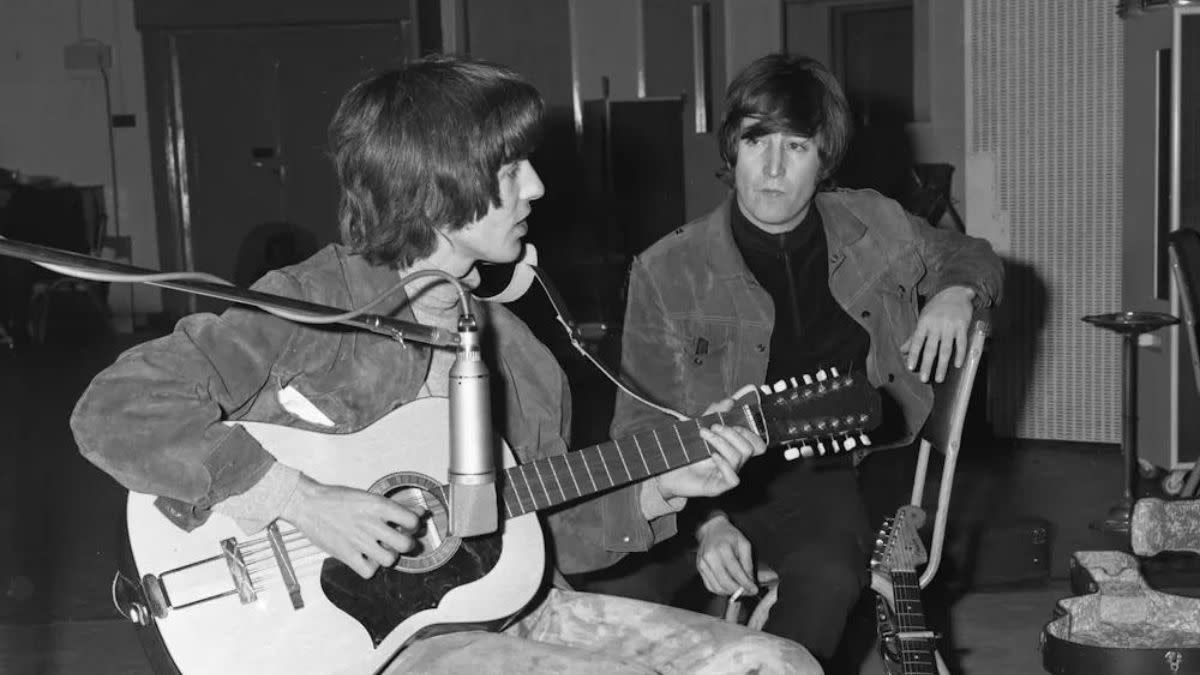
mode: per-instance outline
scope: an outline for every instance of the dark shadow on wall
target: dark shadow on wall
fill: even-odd
[[[286,222],[268,222],[255,227],[246,237],[239,248],[236,261],[234,282],[237,286],[245,288],[270,271],[298,263],[312,255],[318,250],[317,238],[311,232],[297,225]]]
[[[1021,413],[1032,383],[1034,367],[1042,350],[1042,337],[1048,314],[1048,292],[1044,281],[1030,265],[1011,259],[1005,259],[1005,288],[1001,304],[993,310],[993,330],[987,353],[991,368],[987,368],[988,385],[981,394],[989,396],[985,401],[972,402],[976,413],[987,409],[992,435],[1003,438],[1016,438],[1020,427]]]

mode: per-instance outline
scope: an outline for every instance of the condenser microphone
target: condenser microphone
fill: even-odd
[[[488,369],[482,358],[479,330],[473,318],[465,316],[459,319],[458,331],[460,342],[457,348],[455,360],[449,372],[450,436],[449,479],[449,535],[466,537],[490,533],[498,529],[495,458],[492,428]]]

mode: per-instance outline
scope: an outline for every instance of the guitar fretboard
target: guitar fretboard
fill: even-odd
[[[715,424],[744,426],[751,429],[761,429],[759,407],[755,405],[741,405],[726,413],[717,413],[681,422],[661,424],[618,440],[613,440],[575,451],[549,457],[510,468],[505,471],[501,488],[504,518],[512,518],[533,511],[544,509],[650,477],[709,457],[711,452],[706,441],[700,436],[700,430]]]
[[[891,575],[894,598],[894,606],[901,658],[902,671],[903,675],[936,675],[937,671],[935,656],[934,640],[929,637],[905,637],[906,634],[927,632],[920,594],[919,577],[915,571],[902,571],[892,570]]]

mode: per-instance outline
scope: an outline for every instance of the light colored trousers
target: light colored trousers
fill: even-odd
[[[607,675],[686,674],[715,675],[754,673],[764,675],[819,675],[823,672],[814,658],[799,644],[698,613],[620,597],[551,589],[546,599],[521,620],[499,633],[474,631],[443,635],[421,640],[408,647],[387,670],[388,675],[415,673],[426,675],[486,675],[494,673]]]

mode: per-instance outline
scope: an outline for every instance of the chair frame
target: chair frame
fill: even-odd
[[[973,317],[967,338],[967,349],[962,367],[950,367],[943,382],[934,384],[934,406],[921,432],[916,471],[909,504],[922,506],[931,450],[936,449],[944,455],[927,564],[919,582],[922,589],[928,586],[940,568],[954,477],[961,445],[961,439],[976,378],[987,340],[991,332],[991,314],[989,309],[978,309]],[[770,587],[747,619],[746,625],[759,630],[764,625],[770,609],[776,600],[778,579],[771,570],[759,569],[759,583]],[[737,599],[731,598],[727,603],[724,615],[727,621],[738,622],[741,614]]]
[[[939,569],[944,548],[944,542],[954,475],[961,446],[961,439],[978,370],[991,329],[990,311],[978,310],[973,320],[968,336],[968,348],[962,367],[948,369],[946,379],[934,387],[935,399],[932,411],[922,431],[910,504],[922,508],[926,478],[931,450],[936,449],[944,455],[933,527],[926,567],[920,579],[921,588],[927,587]]]

